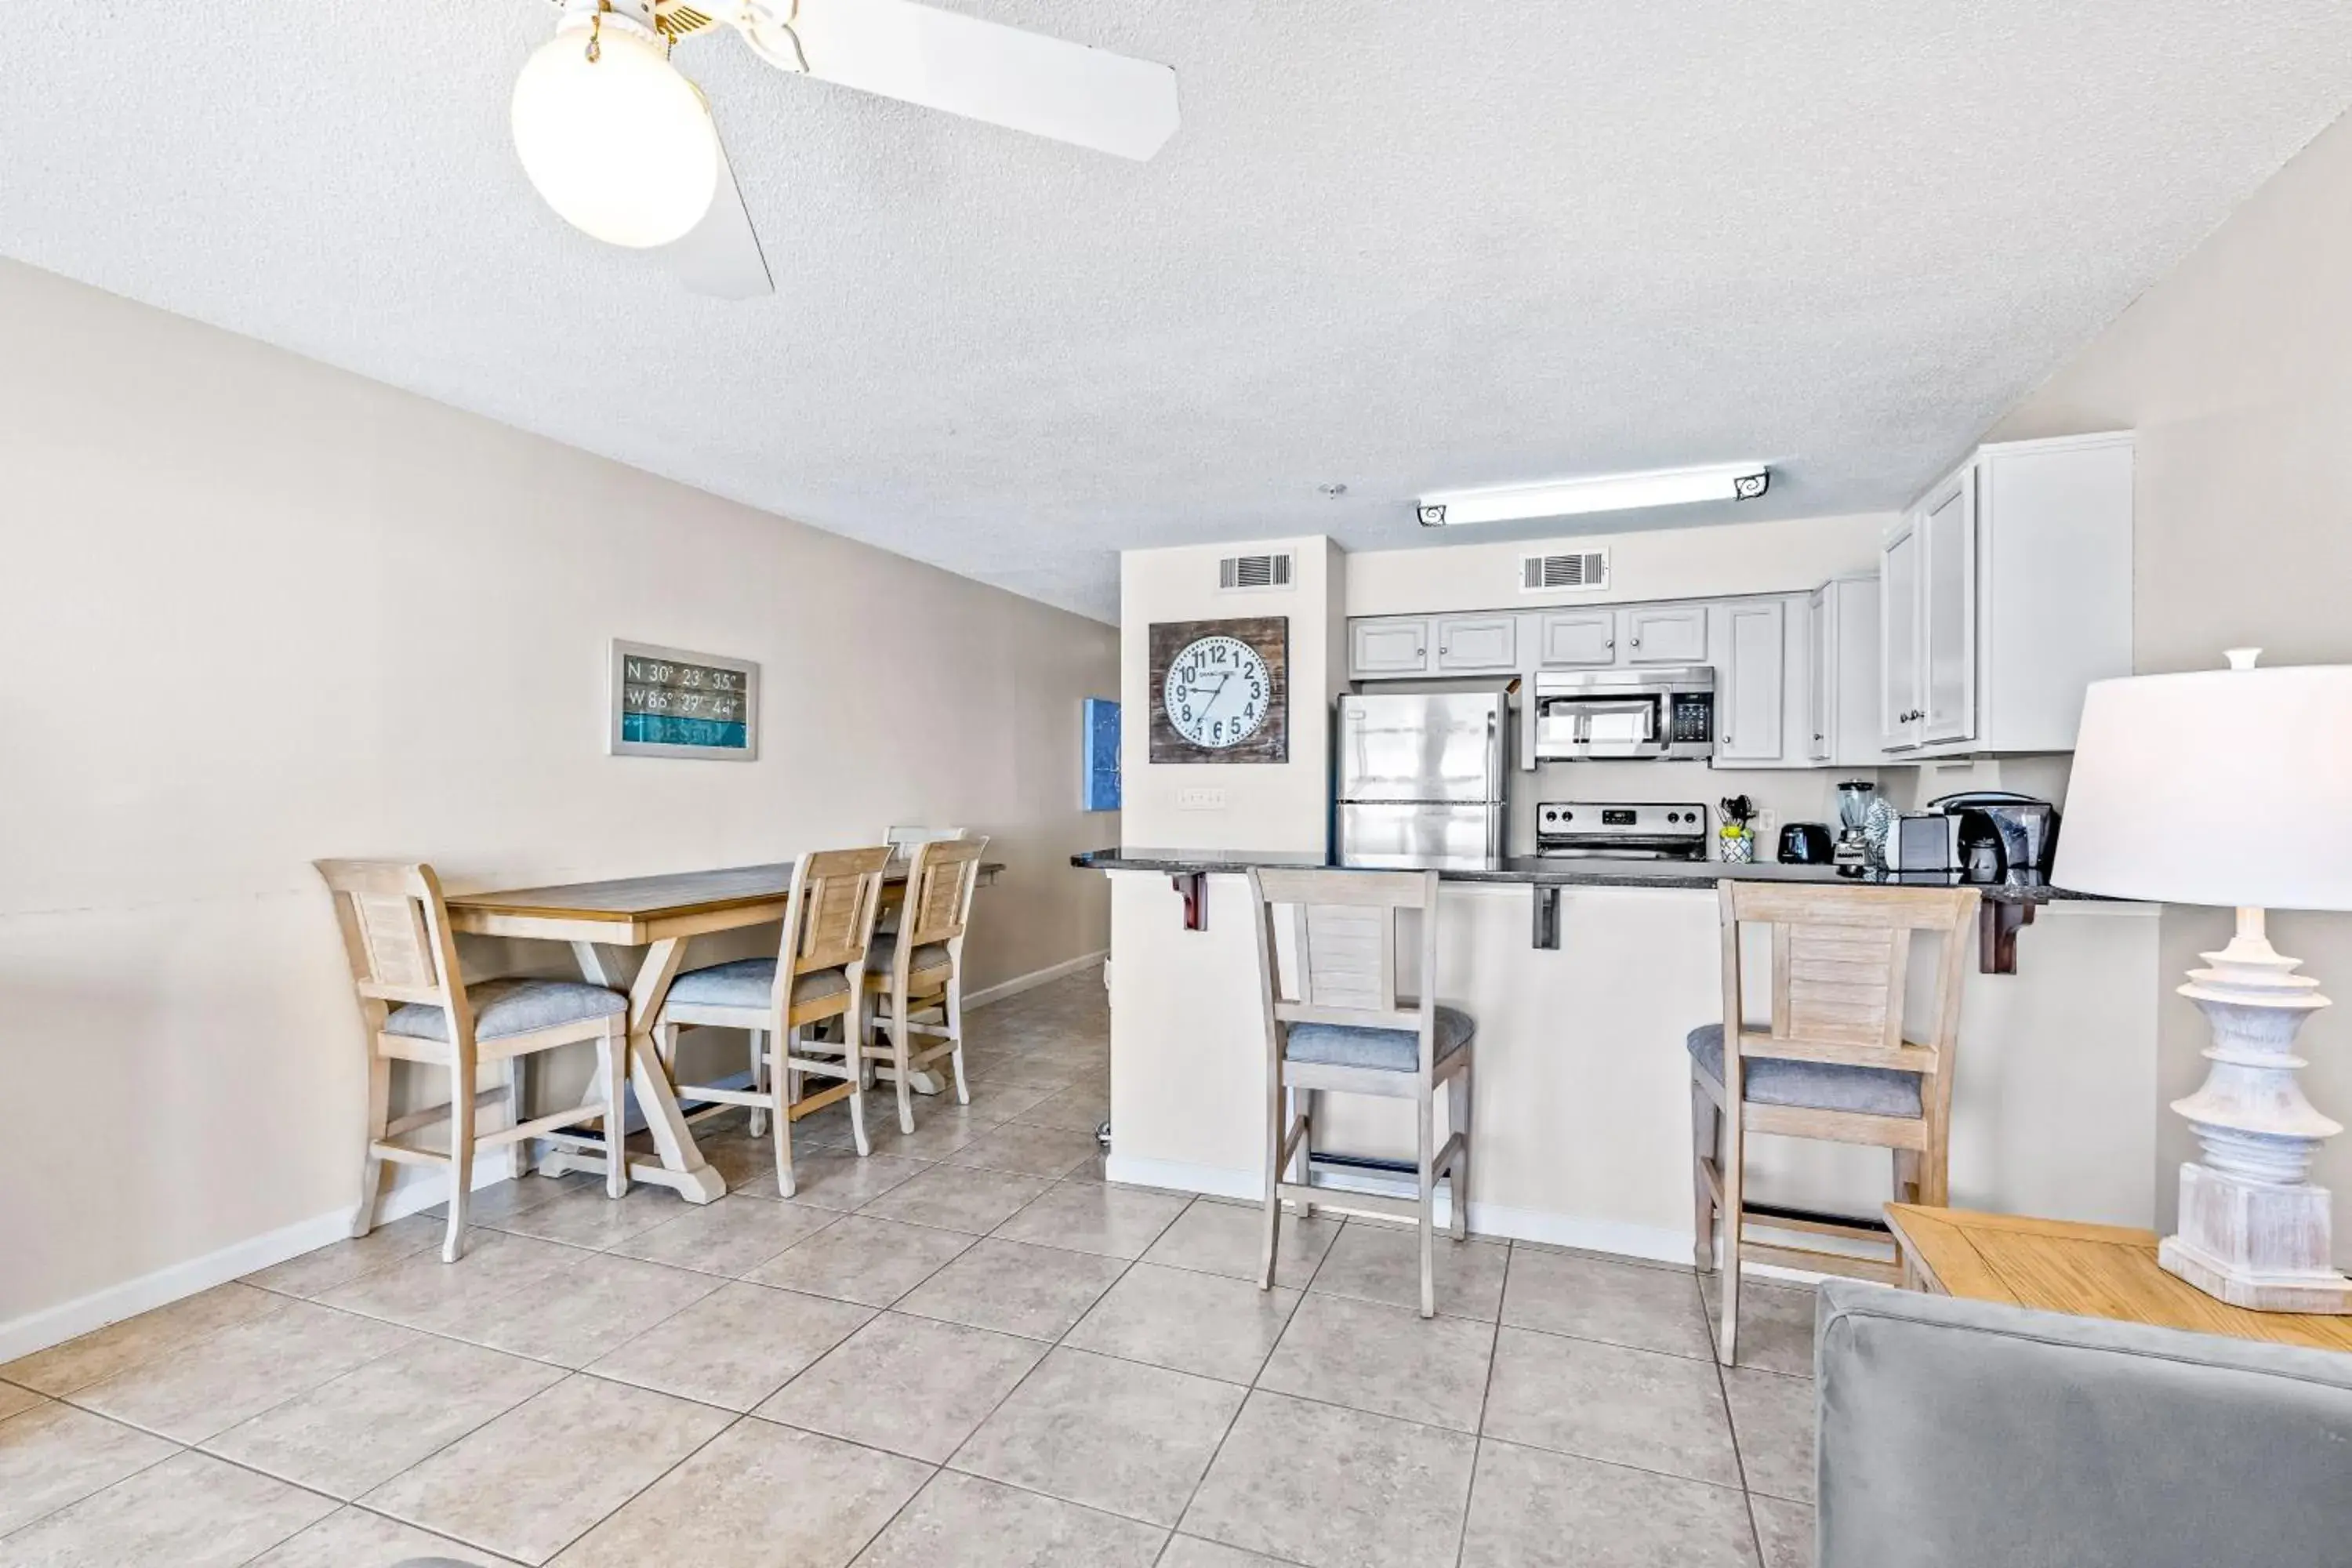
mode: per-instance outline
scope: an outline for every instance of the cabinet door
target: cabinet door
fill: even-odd
[[[1923,574],[1921,647],[1919,742],[1925,744],[1970,740],[1975,736],[1976,596],[1975,497],[1973,466],[1930,496],[1921,520]]]
[[[1622,639],[1626,647],[1625,662],[1632,664],[1698,664],[1706,662],[1707,642],[1706,608],[1702,605],[1676,606],[1657,606],[1631,609],[1622,613]]]
[[[1580,666],[1608,665],[1615,663],[1616,619],[1613,612],[1604,610],[1587,612],[1547,612],[1540,616],[1540,662],[1546,666]]]
[[[1834,583],[1816,592],[1811,601],[1807,644],[1809,663],[1809,741],[1804,753],[1809,762],[1828,764],[1836,753],[1837,689],[1837,627],[1840,589]]]
[[[1439,617],[1435,624],[1436,658],[1434,668],[1443,673],[1517,671],[1517,616],[1454,616]]]
[[[1718,672],[1717,760],[1727,762],[1778,762],[1783,755],[1784,607],[1778,600],[1749,604],[1735,604],[1727,607],[1726,663]]]
[[[1888,751],[1908,750],[1918,745],[1921,693],[1920,601],[1926,586],[1921,560],[1923,539],[1916,513],[1887,535],[1881,548],[1880,729],[1883,743]]]
[[[1360,678],[1423,675],[1430,670],[1429,623],[1416,616],[1354,621],[1350,623],[1350,675]]]

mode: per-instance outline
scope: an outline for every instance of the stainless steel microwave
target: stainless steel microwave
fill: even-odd
[[[1532,704],[1533,752],[1538,761],[1711,758],[1715,751],[1716,671],[1709,665],[1542,671],[1535,676]]]

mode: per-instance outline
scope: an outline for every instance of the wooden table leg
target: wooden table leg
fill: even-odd
[[[713,1201],[726,1192],[724,1178],[704,1160],[687,1125],[672,1083],[654,1045],[651,1029],[682,959],[686,938],[658,940],[650,945],[629,992],[628,1038],[629,1079],[656,1145],[658,1163],[632,1159],[629,1169],[631,1179],[670,1187],[696,1205]],[[614,985],[614,970],[605,955],[593,943],[574,942],[573,949],[584,979],[594,984]],[[541,1165],[548,1175],[572,1170],[603,1170],[602,1156],[561,1148]]]

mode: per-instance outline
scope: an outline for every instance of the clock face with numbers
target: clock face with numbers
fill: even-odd
[[[1274,679],[1255,649],[1238,637],[1203,637],[1185,644],[1168,663],[1168,678],[1160,689],[1160,704],[1167,710],[1169,725],[1192,744],[1221,752],[1255,735],[1274,705]]]

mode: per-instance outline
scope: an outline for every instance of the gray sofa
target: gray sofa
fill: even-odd
[[[1822,1288],[1817,1312],[1819,1568],[2305,1568],[2352,1564],[2352,1356],[1912,1293],[1840,1280]]]

